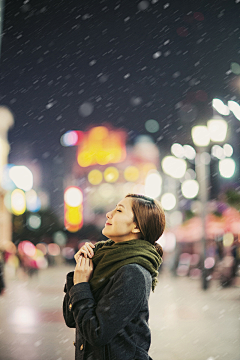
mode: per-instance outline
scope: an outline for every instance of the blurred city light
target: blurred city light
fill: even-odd
[[[192,146],[188,145],[183,145],[184,152],[184,156],[188,159],[190,160],[194,160],[196,156],[196,152],[194,148]]]
[[[83,195],[81,190],[77,187],[70,187],[65,190],[64,197],[64,224],[67,230],[71,232],[75,232],[77,231],[82,227],[83,223]]]
[[[126,156],[126,133],[121,130],[110,130],[103,126],[99,126],[93,128],[85,133],[82,141],[78,149],[77,159],[78,163],[82,167],[86,167],[97,164],[101,165],[105,165],[109,163],[117,163],[124,160]]]
[[[223,236],[223,246],[225,247],[229,247],[233,244],[234,240],[234,235],[231,233],[225,233]]]
[[[188,180],[192,180],[196,179],[196,173],[193,169],[189,168],[186,172],[185,175],[185,179]]]
[[[166,252],[171,252],[175,249],[176,245],[176,237],[174,233],[168,232],[164,232],[162,236],[157,240],[157,243],[161,245],[165,253]]]
[[[212,149],[211,150],[212,157],[213,156],[217,158],[220,160],[225,158],[225,154],[224,150],[221,146],[217,145],[213,145]]]
[[[119,176],[119,172],[117,168],[115,167],[109,167],[105,169],[104,173],[104,177],[105,181],[112,183],[117,181]]]
[[[54,256],[58,256],[60,253],[61,252],[60,249],[59,245],[54,243],[49,243],[47,247],[49,255]]]
[[[231,71],[236,75],[240,75],[240,65],[238,63],[234,62],[232,62],[230,66]]]
[[[228,106],[226,106],[220,99],[216,99],[216,98],[212,100],[212,105],[218,112],[219,113],[223,115],[229,115],[230,113]]]
[[[70,247],[66,247],[62,249],[62,255],[65,259],[70,260],[72,260],[74,258],[75,252],[74,248]]]
[[[26,256],[33,257],[36,253],[36,248],[33,243],[30,243],[32,242],[25,240],[27,241],[23,241],[19,243],[18,247],[18,251],[23,254],[28,255]]]
[[[93,185],[97,185],[102,182],[103,177],[102,172],[96,169],[92,170],[91,170],[88,175],[88,181]]]
[[[24,333],[25,331],[29,332],[29,329],[25,329],[29,327],[31,327],[32,328],[36,326],[38,321],[37,320],[36,313],[34,309],[28,306],[19,306],[14,309],[11,316],[10,322],[14,324],[16,328],[15,330],[18,332]]]
[[[35,190],[31,189],[32,190],[27,191],[25,195],[26,197],[26,204],[27,210],[31,211],[32,212],[36,212],[40,210],[41,206],[41,202]]]
[[[153,198],[157,198],[161,193],[162,189],[162,179],[161,175],[157,172],[152,172],[154,173],[149,173],[145,180],[145,195]]]
[[[62,135],[62,136],[60,140],[61,145],[66,147],[70,146],[74,146],[78,144],[81,140],[82,141],[84,135],[83,132],[79,131],[69,131]]]
[[[228,101],[228,105],[229,109],[233,112],[234,116],[239,120],[240,120],[240,106],[237,102],[233,101]]]
[[[20,215],[24,213],[26,209],[26,203],[25,194],[22,190],[18,189],[15,189],[11,194],[11,209],[12,213],[16,215]]]
[[[183,196],[188,199],[192,199],[196,197],[199,191],[199,183],[195,180],[186,180],[181,184],[181,188]]]
[[[172,227],[174,227],[182,224],[183,220],[183,215],[181,211],[175,210],[177,211],[172,212],[169,217],[170,225]]]
[[[18,188],[23,190],[26,191],[30,190],[32,188],[33,184],[33,175],[31,171],[25,166],[12,166],[9,171],[9,175],[12,180]]]
[[[162,167],[164,172],[174,178],[181,178],[183,177],[185,173],[187,168],[187,164],[185,160],[184,159],[180,159],[173,156],[167,156],[163,158],[162,163]]]
[[[223,148],[224,152],[224,155],[227,157],[231,157],[233,153],[233,149],[231,145],[229,144],[224,144]]]
[[[139,171],[137,167],[135,166],[128,166],[124,171],[124,176],[125,180],[129,181],[130,182],[136,182],[134,181],[138,180],[139,176]]]
[[[222,177],[226,178],[230,178],[234,175],[235,171],[236,165],[235,161],[231,158],[225,158],[227,159],[220,160],[219,163],[219,171]]]
[[[43,243],[38,243],[36,246],[36,248],[40,250],[43,254],[44,255],[48,254],[47,253],[47,244]]]
[[[171,153],[178,158],[183,158],[185,155],[184,149],[182,145],[178,143],[174,143],[171,147]]]
[[[157,132],[159,129],[159,124],[156,120],[150,119],[151,120],[147,120],[145,123],[145,127],[148,132],[153,133]]]
[[[205,147],[209,145],[210,141],[210,137],[208,129],[206,126],[194,126],[191,131],[193,141],[196,146]]]
[[[3,171],[1,182],[1,185],[3,189],[8,190],[14,190],[16,186],[15,185],[11,178],[10,179],[9,173],[10,169],[15,165],[10,164],[6,164],[8,165],[4,166]]]
[[[53,239],[54,243],[58,244],[60,246],[64,246],[66,244],[67,240],[67,236],[64,232],[60,231],[58,231],[53,234]]]
[[[65,192],[64,196],[64,200],[68,205],[72,207],[76,207],[80,205],[82,202],[83,198],[82,193],[80,189],[76,187],[69,187]]]
[[[215,263],[215,261],[214,257],[207,257],[204,262],[204,266],[206,269],[210,269],[214,267]]]
[[[208,130],[210,135],[210,139],[215,142],[222,142],[225,140],[227,133],[228,126],[227,122],[223,119],[219,118],[216,118],[209,120],[207,123]]]
[[[176,203],[176,196],[175,198],[174,194],[170,193],[165,193],[161,198],[161,203],[164,209],[169,211],[173,209],[175,207]]]
[[[98,192],[101,197],[105,199],[111,199],[109,198],[114,197],[115,191],[115,189],[113,185],[109,184],[108,184],[104,183],[106,184],[101,184],[98,189]]]
[[[30,215],[27,220],[27,225],[30,229],[34,229],[34,230],[38,229],[41,225],[41,219],[40,215],[36,214],[32,215]]]

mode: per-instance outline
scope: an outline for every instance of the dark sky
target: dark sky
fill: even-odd
[[[15,125],[8,135],[11,145],[10,162],[17,156],[29,156],[42,161],[51,161],[59,154],[61,147],[59,140],[62,134],[70,129],[87,130],[91,125],[107,122],[117,127],[125,128],[129,133],[130,141],[138,134],[146,134],[144,123],[149,119],[156,119],[160,125],[159,131],[152,136],[164,151],[169,151],[171,142],[190,143],[190,129],[197,122],[207,116],[207,109],[212,98],[218,96],[226,100],[232,98],[239,102],[240,89],[235,86],[239,77],[231,71],[231,63],[240,63],[240,0],[198,1],[147,1],[46,0],[31,1],[6,0],[1,58],[1,104],[7,106],[13,111],[15,118]],[[19,155],[19,143],[24,151]]]

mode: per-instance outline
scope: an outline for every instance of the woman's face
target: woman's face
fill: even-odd
[[[105,236],[116,242],[126,241],[138,238],[140,232],[136,225],[133,221],[134,215],[132,209],[132,199],[129,197],[125,198],[118,203],[115,209],[111,211],[106,214],[107,220],[105,226],[102,231]]]

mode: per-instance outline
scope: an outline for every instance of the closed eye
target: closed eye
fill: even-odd
[[[119,212],[123,212],[121,210],[117,210]]]

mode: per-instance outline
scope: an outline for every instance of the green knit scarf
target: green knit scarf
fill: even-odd
[[[95,244],[94,255],[92,259],[94,266],[94,270],[93,275],[90,281],[90,284],[93,294],[97,296],[103,287],[105,287],[109,280],[119,268],[125,265],[134,263],[142,266],[150,272],[152,276],[152,290],[154,291],[157,282],[158,270],[163,260],[156,250],[154,245],[151,244],[147,241],[141,239],[137,239],[116,243],[110,239],[106,241],[101,241]]]

